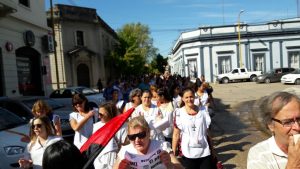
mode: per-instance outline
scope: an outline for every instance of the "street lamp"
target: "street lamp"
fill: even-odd
[[[242,56],[241,46],[240,37],[241,39],[240,34],[240,18],[241,14],[245,11],[244,10],[240,10],[238,17],[238,39],[239,51],[240,63],[240,67],[243,67]]]

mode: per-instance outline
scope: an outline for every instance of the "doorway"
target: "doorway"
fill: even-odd
[[[41,56],[39,52],[34,49],[30,47],[22,47],[16,50],[16,62],[18,78],[18,84],[19,92],[20,94],[25,96],[40,95],[44,95],[44,93],[42,89],[42,84],[41,63]]]
[[[90,87],[90,78],[89,69],[87,65],[82,63],[78,65],[77,70],[77,82],[78,86],[81,86]]]

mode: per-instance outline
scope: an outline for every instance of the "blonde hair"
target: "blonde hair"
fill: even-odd
[[[34,104],[32,108],[32,112],[35,117],[39,116],[36,114],[38,112],[45,111],[46,115],[50,114],[52,111],[51,107],[44,101],[42,100],[37,100]]]
[[[137,128],[139,127],[143,129],[144,131],[149,132],[150,132],[150,130],[149,126],[147,122],[143,116],[138,116],[133,118],[128,122],[127,131],[128,133],[129,131],[129,129],[132,128]]]
[[[48,137],[50,136],[54,136],[54,130],[53,132],[52,128],[51,124],[52,126],[50,119],[46,116],[40,116],[42,117],[37,117],[32,120],[31,123],[29,136],[30,136],[31,143],[32,143],[30,148],[30,150],[36,141],[37,139],[36,133],[35,135],[34,128],[32,126],[34,125],[34,121],[38,119],[42,122],[42,125],[44,125],[46,130],[47,135]]]

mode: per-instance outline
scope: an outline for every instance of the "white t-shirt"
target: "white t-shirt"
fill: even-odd
[[[27,152],[25,156],[25,159],[31,159],[33,162],[33,169],[42,169],[42,161],[44,152],[47,147],[52,144],[60,140],[62,140],[62,137],[58,136],[49,136],[46,141],[45,143],[46,144],[42,146],[37,139],[33,144],[32,142],[27,145]]]
[[[148,123],[151,130],[150,131],[150,138],[152,139],[165,141],[162,131],[154,127],[156,122],[157,122],[156,119],[159,115],[159,113],[161,113],[159,109],[156,105],[151,104],[151,105],[148,111],[144,110],[144,109],[141,103],[139,106],[137,106],[133,113],[132,112],[131,118],[139,116],[144,116],[145,119]]]
[[[196,115],[192,116],[187,113],[185,107],[176,110],[176,118],[175,122],[177,127],[181,130],[181,146],[183,155],[188,158],[198,158],[205,157],[210,155],[210,151],[207,139],[207,126],[205,118],[205,114],[203,109],[200,109]]]
[[[121,110],[122,106],[124,102],[124,100],[119,100],[116,104],[117,109]],[[121,111],[120,113],[122,113]]]
[[[177,95],[177,96],[173,98],[173,102],[174,108],[180,108],[180,103],[181,105],[182,100],[180,95]]]
[[[118,150],[122,143],[124,143],[127,135],[127,129],[126,131],[127,125],[128,124],[124,124],[115,135],[108,143],[98,156],[96,158],[93,163],[95,168],[97,169],[99,168],[112,169],[116,159]],[[106,124],[100,121],[94,124],[93,133],[105,125]]]
[[[172,138],[173,130],[173,126],[174,116],[173,114],[174,110],[172,102],[168,102],[170,103],[161,104],[159,107],[160,110],[162,114],[163,118],[162,120],[165,119],[169,122],[168,123],[169,127],[168,127],[164,130],[162,131],[164,136],[168,138]]]
[[[123,112],[125,112],[131,108],[133,107],[133,103],[132,102],[128,102],[127,104],[126,102]]]
[[[92,134],[93,128],[93,124],[95,120],[96,123],[97,116],[96,118],[97,114],[96,112],[94,118],[89,118],[88,120],[82,127],[79,131],[75,131],[74,139],[73,143],[79,150],[81,147],[88,139]],[[73,118],[78,123],[84,119],[84,116],[82,116],[77,112],[72,112],[69,116],[69,120],[70,122]]]
[[[172,151],[170,144],[170,143],[162,141],[154,140],[150,140],[149,147],[146,155],[139,155],[137,151],[134,147],[133,144],[125,145],[127,146],[122,146],[118,154],[119,161],[120,160],[122,160],[126,158],[127,160],[131,161],[134,166],[136,162],[136,164],[138,169],[148,168],[146,167],[147,165],[149,169],[150,168],[155,169],[166,169],[165,165],[162,164],[159,157],[159,153],[163,150],[169,153]]]
[[[211,118],[209,114],[209,110],[207,106],[204,105],[207,103],[207,102],[209,98],[207,92],[205,91],[202,96],[200,96],[196,93],[195,92],[195,97],[194,104],[198,106],[199,108],[204,110],[205,108],[205,116],[207,127],[208,129],[211,123]]]
[[[205,90],[203,94],[201,95],[203,96],[199,96],[196,92],[195,95],[194,104],[198,106],[205,106],[208,102],[209,97],[207,92]]]

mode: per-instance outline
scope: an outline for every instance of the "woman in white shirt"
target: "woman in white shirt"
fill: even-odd
[[[118,154],[117,160],[114,166],[114,169],[142,168],[161,169],[166,169],[170,168],[175,169],[182,169],[182,166],[173,154],[169,143],[161,141],[155,140],[150,139],[150,129],[148,124],[146,120],[141,116],[139,116],[134,118],[129,121],[127,129],[128,133],[128,139],[130,140],[130,144],[122,147]]]
[[[165,88],[161,88],[157,90],[158,98],[158,106],[161,113],[161,117],[162,117],[161,121],[162,125],[164,128],[164,130],[162,131],[166,141],[167,141],[170,143],[172,142],[173,128],[174,114],[173,116],[174,108],[173,104],[171,101],[171,97],[167,89]]]
[[[45,101],[41,100],[37,100],[33,105],[32,110],[32,112],[35,118],[42,116],[48,116],[48,117],[51,121],[52,122],[51,125],[54,131],[54,134],[58,136],[62,136],[62,134],[61,123],[59,115],[57,115],[53,113],[51,108]]]
[[[205,110],[204,112],[207,126],[209,129],[210,123],[211,125],[211,118],[210,113],[211,115],[213,110],[210,107],[209,109],[210,103],[210,99],[208,94],[206,90],[208,86],[209,85],[205,82],[201,82],[203,83],[196,83],[197,92],[196,90],[195,95],[194,104],[200,108]]]
[[[97,113],[93,110],[89,110],[87,98],[82,94],[75,94],[72,99],[72,104],[75,112],[72,112],[69,116],[70,125],[75,132],[73,144],[79,149],[81,148],[81,147],[88,139],[92,134],[93,128],[93,124],[97,121]]]
[[[142,98],[141,96],[142,103],[138,106],[136,108],[133,113],[132,112],[131,118],[139,116],[144,116],[144,117],[148,123],[151,129],[150,133],[151,135],[151,139],[162,140],[164,141],[165,140],[161,129],[158,128],[160,127],[156,125],[160,123],[158,123],[162,118],[161,112],[159,110],[157,106],[151,103],[152,94],[151,93],[149,90],[144,90],[142,93]]]
[[[141,104],[141,95],[142,93],[141,89],[137,88],[136,88],[132,90],[131,89],[129,96],[129,102],[127,103],[126,104],[124,108],[123,112],[127,112],[126,111],[133,107],[136,108],[137,106]]]
[[[112,167],[115,161],[118,152],[121,145],[125,144],[126,136],[127,136],[126,125],[123,125],[120,129],[96,158],[94,161],[94,167],[99,169],[101,168],[112,169]],[[105,102],[99,106],[99,110],[98,110],[100,121],[94,124],[93,131],[94,134],[98,129],[102,128],[107,122],[108,122],[113,118],[117,116],[118,112],[117,108],[113,102]]]
[[[207,126],[204,113],[202,112],[205,111],[194,104],[194,99],[195,95],[193,90],[191,88],[187,88],[183,90],[182,99],[185,105],[181,108],[177,109],[176,114],[173,135],[172,146],[173,152],[176,152],[177,145],[181,136],[181,143],[180,143],[183,156],[182,158],[184,167],[187,169],[212,169],[211,158],[211,154],[209,146],[207,137],[208,133],[207,130]]]
[[[174,109],[182,107],[180,106],[182,102],[182,100],[180,95],[181,91],[181,88],[179,84],[174,82],[171,87],[171,93],[170,93],[172,98],[172,102],[174,107]]]
[[[31,124],[30,135],[30,140],[31,140],[27,147],[27,152],[24,158],[19,159],[19,164],[21,168],[28,168],[33,167],[33,169],[42,169],[42,164],[43,154],[46,148],[50,145],[60,140],[62,140],[62,137],[58,136],[54,136],[54,133],[52,129],[50,119],[46,116],[42,116],[36,118],[32,120]]]

